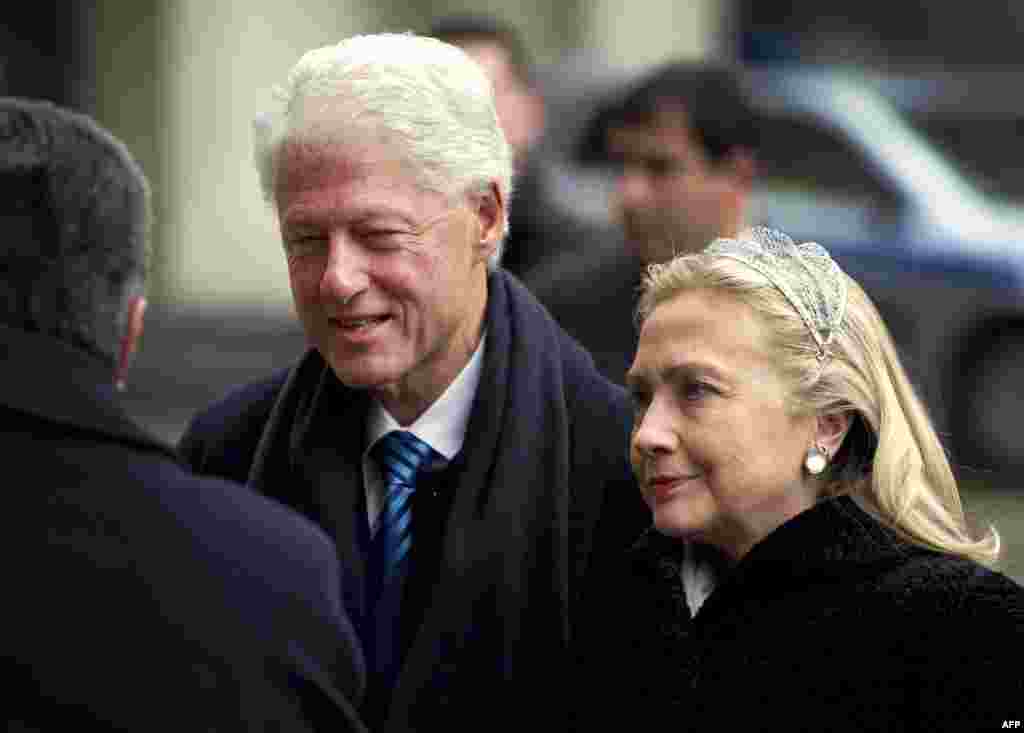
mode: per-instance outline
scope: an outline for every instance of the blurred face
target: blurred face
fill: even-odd
[[[637,411],[631,443],[631,460],[644,497],[652,511],[655,527],[664,534],[712,544],[737,560],[776,527],[815,503],[815,491],[803,481],[802,462],[815,436],[816,418],[791,416],[786,409],[786,392],[767,350],[762,328],[749,307],[728,296],[706,290],[687,291],[658,306],[643,324],[637,354],[627,378]]]
[[[348,143],[328,147],[287,143],[278,158],[276,202],[294,302],[308,339],[345,385],[370,389],[403,425],[412,421],[442,393],[468,360],[478,343],[486,299],[486,257],[491,251],[502,203],[496,194],[453,203],[440,194],[423,190],[386,143],[378,140],[362,144]]]
[[[516,157],[517,163],[521,163],[522,159],[539,138],[543,129],[543,107],[539,96],[521,79],[512,65],[504,48],[496,43],[481,41],[461,43],[460,47],[481,66],[492,83],[494,90],[496,111],[504,134]]]
[[[734,236],[742,227],[742,194],[748,184],[728,160],[713,166],[679,115],[660,115],[652,126],[630,125],[610,129],[607,142],[610,155],[619,167],[613,205],[630,245],[644,263],[665,262],[675,254],[687,254],[700,251],[713,239],[720,236]]]

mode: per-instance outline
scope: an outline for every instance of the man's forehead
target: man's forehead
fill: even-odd
[[[295,139],[285,142],[281,147],[276,158],[277,184],[278,190],[293,188],[304,188],[321,185],[327,182],[373,176],[413,177],[413,173],[396,152],[395,147],[357,139],[339,141],[319,139]]]
[[[631,154],[640,155],[663,155],[674,150],[692,148],[694,144],[686,128],[677,125],[670,127],[660,126],[656,127],[639,125],[632,125],[608,129],[607,147],[610,154],[615,155]]]

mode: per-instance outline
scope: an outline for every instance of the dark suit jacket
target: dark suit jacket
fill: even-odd
[[[603,239],[586,254],[566,252],[534,269],[531,274],[530,286],[532,291],[560,325],[589,351],[598,367],[605,376],[618,384],[624,384],[625,375],[632,363],[636,350],[638,332],[634,324],[634,315],[642,273],[642,265],[627,249],[627,245],[619,238]]]
[[[451,469],[447,497],[430,511],[437,536],[429,539],[416,524],[409,589],[402,613],[415,616],[407,656],[381,730],[506,729],[525,726],[562,732],[572,725],[567,719],[588,690],[579,660],[608,627],[599,602],[606,573],[650,521],[627,462],[631,412],[625,392],[601,377],[587,356],[513,277],[499,271],[491,275],[487,312],[488,335],[482,376],[467,428],[465,446]],[[309,423],[320,427],[284,428],[260,474],[261,489],[315,518],[336,541],[347,576],[346,589],[358,589],[363,565],[358,534],[365,523],[364,487],[360,467],[367,399],[341,385],[315,353],[304,358],[288,385],[302,380],[303,371],[321,375]],[[196,471],[245,480],[273,409],[272,425],[281,423],[282,385],[288,375],[284,373],[237,390],[193,420],[180,447]],[[354,594],[346,598],[354,618],[360,617],[360,599]],[[422,503],[414,508],[414,522],[423,520]],[[418,489],[415,501],[430,501]]]
[[[592,250],[596,242],[608,236],[608,232],[598,226],[575,215],[566,207],[555,200],[548,170],[541,159],[530,161],[514,182],[512,204],[509,210],[509,230],[504,243],[501,266],[532,288],[534,275],[543,271],[548,263],[570,254],[584,255]]]
[[[0,444],[4,458],[6,525],[1,548],[5,566],[3,639],[5,683],[3,711],[9,730],[332,731],[364,730],[353,712],[366,680],[362,654],[340,601],[338,566],[332,544],[316,527],[284,507],[235,484],[191,476],[178,465],[173,452],[146,435],[119,410],[108,387],[111,368],[86,353],[45,337],[0,326]]]

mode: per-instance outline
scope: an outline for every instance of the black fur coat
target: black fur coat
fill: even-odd
[[[826,501],[787,522],[755,547],[725,577],[692,619],[680,580],[681,543],[650,530],[632,550],[619,596],[623,632],[607,651],[606,692],[594,700],[616,701],[596,707],[605,723],[618,719],[618,729],[641,730],[656,722],[672,730],[883,731],[998,730],[1004,721],[1024,719],[1024,589],[1005,576],[970,562],[908,544],[866,514],[848,497]]]

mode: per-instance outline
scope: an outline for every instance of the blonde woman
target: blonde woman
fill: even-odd
[[[614,678],[629,719],[663,720],[674,707],[683,727],[710,731],[741,719],[745,730],[988,730],[1024,716],[1024,589],[986,566],[996,561],[1000,539],[993,528],[977,533],[967,526],[951,469],[928,416],[908,381],[883,322],[865,294],[816,243],[798,245],[779,232],[759,227],[732,239],[717,239],[702,252],[649,268],[638,307],[639,347],[627,380],[636,408],[630,456],[654,525],[630,552],[628,572],[617,590],[626,643],[608,657],[631,674]]]

